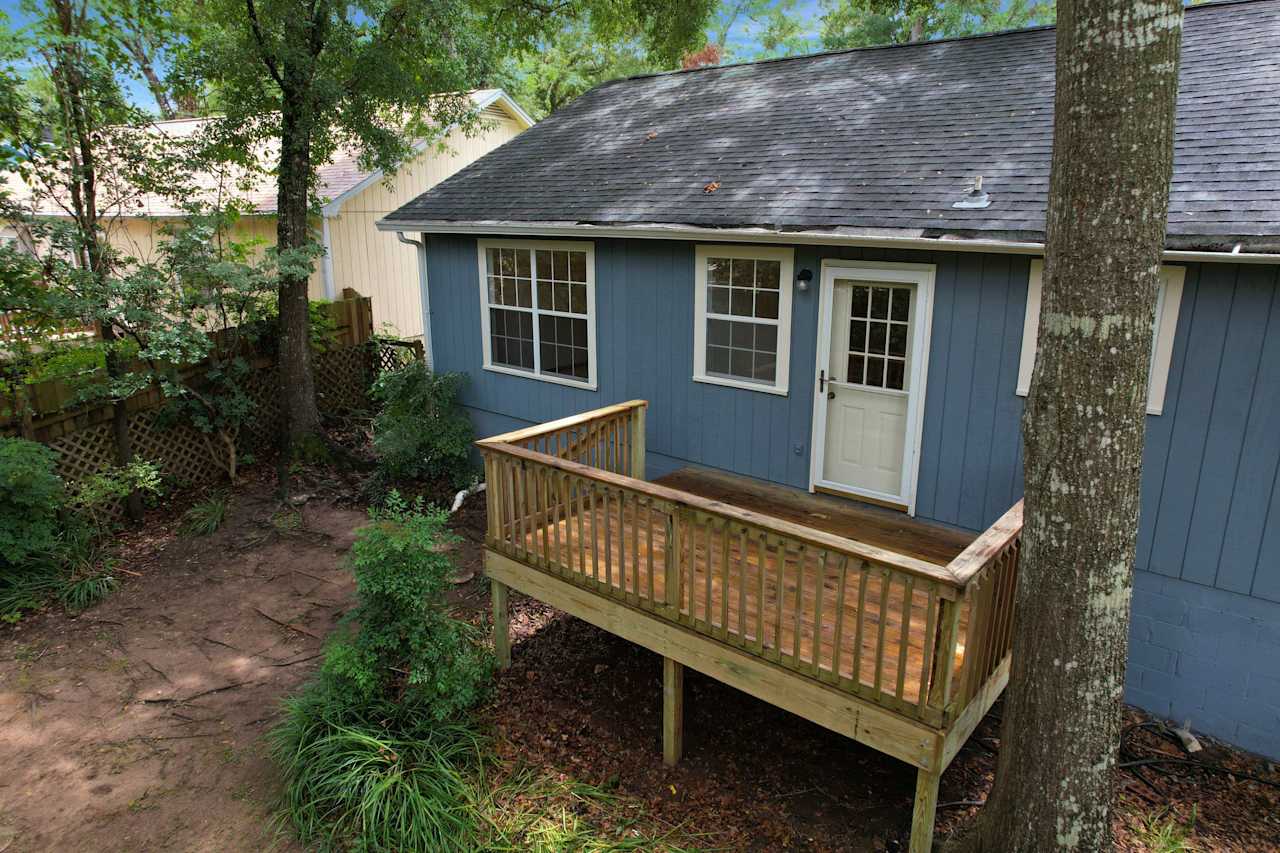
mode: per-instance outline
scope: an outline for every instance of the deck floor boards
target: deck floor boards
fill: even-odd
[[[826,681],[835,678],[837,633],[839,637],[838,675],[913,703],[919,703],[925,654],[929,592],[918,585],[908,598],[903,583],[888,583],[874,567],[865,573],[865,590],[861,585],[863,573],[852,565],[847,573],[843,608],[838,608],[840,565],[792,550],[785,556],[732,530],[727,537],[705,528],[692,544],[693,560],[688,559],[690,542],[683,543],[686,570],[680,581],[680,619],[734,644],[800,665]],[[572,573],[624,592],[642,608],[666,601],[666,516],[627,504],[620,514],[618,501],[596,500],[594,506],[572,500],[553,517],[528,526],[524,539],[527,549]],[[875,517],[876,524],[854,527],[865,510],[855,506],[844,512],[829,511],[823,529],[925,559],[959,552],[972,537],[946,528],[933,540],[933,525]],[[679,473],[658,482],[814,527],[811,504],[791,500],[781,508],[766,492],[727,493],[723,474],[700,480],[703,472]],[[957,673],[963,660],[963,641],[953,662]],[[966,631],[967,613],[961,612],[961,638]],[[883,652],[875,665],[882,630]],[[909,537],[915,543],[908,551],[904,543]]]

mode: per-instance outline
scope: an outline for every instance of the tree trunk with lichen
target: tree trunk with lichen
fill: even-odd
[[[1181,0],[1135,4],[1125,0],[1059,0],[1055,126],[1037,362],[1023,420],[1025,468],[1025,516],[1011,678],[1006,695],[1000,755],[994,788],[974,830],[954,846],[971,851],[1110,850],[1111,778],[1119,737],[1138,518],[1148,376],[1159,268],[1166,227],[1182,17]]]

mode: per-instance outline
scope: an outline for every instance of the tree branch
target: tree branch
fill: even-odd
[[[285,88],[283,80],[274,57],[268,49],[262,31],[256,10],[254,0],[245,0],[252,33],[259,50],[259,53],[271,76],[280,88],[283,94]]]

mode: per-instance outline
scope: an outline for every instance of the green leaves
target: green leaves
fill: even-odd
[[[422,361],[414,361],[401,369],[381,374],[370,393],[381,408],[373,423],[374,433],[373,445],[378,457],[379,472],[384,480],[394,481],[417,478],[435,482],[443,479],[460,488],[468,484],[474,474],[470,458],[473,431],[469,419],[456,401],[466,375],[432,373]]]
[[[969,35],[1053,22],[1055,15],[1055,0],[824,0],[821,28],[821,40],[825,49],[840,49]]]
[[[449,616],[444,598],[454,566],[447,549],[453,538],[445,529],[446,513],[423,509],[421,499],[409,505],[393,491],[384,509],[371,511],[369,524],[360,530],[349,561],[357,582],[358,605],[347,618],[361,627],[354,635],[337,638],[328,647],[320,679],[339,706],[360,710],[389,700],[401,709],[396,714],[444,721],[455,718],[481,698],[492,665],[479,646],[474,628]]]
[[[15,570],[37,554],[49,551],[55,546],[60,528],[59,515],[67,502],[63,484],[56,472],[56,455],[43,445],[17,438],[0,438],[0,569]]]

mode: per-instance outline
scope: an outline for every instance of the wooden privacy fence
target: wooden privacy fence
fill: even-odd
[[[115,466],[117,459],[112,428],[112,404],[105,401],[76,406],[76,387],[65,381],[57,380],[20,387],[21,399],[5,398],[0,406],[0,435],[19,436],[44,443],[59,454],[59,473],[71,483]],[[317,400],[322,412],[332,414],[369,408],[369,386],[378,374],[422,356],[421,342],[385,341],[374,337],[371,300],[348,288],[342,300],[323,304],[334,323],[332,339],[322,351],[312,351]],[[148,388],[126,401],[134,457],[158,463],[163,473],[182,486],[210,483],[226,475],[212,444],[218,440],[184,422],[171,423],[161,415],[165,400],[158,388]],[[282,430],[283,420],[274,355],[252,352],[247,356],[254,370],[245,383],[246,392],[255,405],[254,415],[243,425],[237,444],[240,452],[270,446]]]
[[[644,401],[633,401],[479,442],[485,463],[488,510],[487,545],[498,553],[694,631],[934,727],[945,727],[984,689],[999,689],[1009,654],[1022,516],[1021,502],[946,567],[849,539],[644,481]]]

